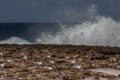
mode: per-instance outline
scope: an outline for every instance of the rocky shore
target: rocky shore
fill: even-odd
[[[11,45],[3,44],[5,45],[0,45],[0,80],[120,80],[120,49],[119,47],[99,46],[83,46],[63,45],[18,45],[14,45],[16,44]]]

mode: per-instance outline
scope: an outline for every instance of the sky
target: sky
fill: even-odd
[[[118,21],[120,20],[120,0],[0,0],[0,40],[3,40],[12,36],[17,36],[31,41],[34,40],[35,35],[44,32],[54,32],[58,30],[54,27],[53,29],[53,25],[48,26],[44,25],[44,26],[40,24],[42,23],[47,23],[72,22],[78,22],[83,21],[89,19],[91,19],[91,15],[93,18],[95,15],[99,15],[103,16],[110,17],[115,20]]]
[[[95,5],[97,6],[97,10],[100,15],[109,16],[117,20],[119,20],[120,18],[120,11],[119,9],[120,5],[120,0],[0,0],[0,21],[1,23],[10,22],[15,22],[22,23],[29,22],[27,23],[36,22],[57,22],[59,19],[62,22],[75,22],[79,20],[79,19],[83,19],[85,16],[89,16],[89,15],[85,13],[87,8],[94,4]]]

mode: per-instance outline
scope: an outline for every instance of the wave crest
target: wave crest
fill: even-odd
[[[47,34],[43,34],[42,36],[38,37],[36,41],[38,42],[36,43],[51,44],[64,44],[81,45],[94,45],[111,46],[120,46],[120,23],[116,21],[109,17],[104,17],[98,16],[97,18],[96,16],[96,21],[93,22],[89,21],[84,22],[81,24],[77,24],[68,28],[62,28],[62,30],[55,35]]]

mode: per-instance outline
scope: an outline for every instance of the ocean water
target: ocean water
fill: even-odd
[[[79,21],[75,22],[61,22],[58,18],[57,21],[54,23],[46,23],[48,22],[42,23],[0,23],[0,43],[3,44],[5,43],[10,44],[16,43],[17,44],[62,44],[81,45],[93,45],[112,46],[119,46],[120,48],[120,21],[116,20],[109,16],[100,15],[96,5],[94,4],[93,4],[84,11],[85,15],[81,15],[77,13],[75,15],[69,16],[67,17],[71,17],[71,19],[67,21],[73,21],[75,20],[70,20],[75,16],[84,17],[77,20]],[[67,16],[68,15],[72,13],[67,12],[67,9],[66,12]]]
[[[12,38],[12,39],[16,37],[20,39],[20,38],[23,39],[24,39],[32,43],[34,43],[36,41],[36,37],[42,33],[44,32],[45,33],[50,33],[52,34],[58,31],[56,30],[59,30],[59,24],[57,23],[0,23],[0,41],[4,41]]]
[[[118,21],[116,21],[109,17],[99,16],[97,16],[94,21],[86,21],[79,23],[80,22],[72,23],[60,23],[62,22],[54,23],[41,23],[27,24],[27,23],[23,25],[19,23],[18,25],[17,23],[13,24],[7,24],[6,28],[7,30],[6,32],[4,28],[4,30],[0,35],[4,37],[5,36],[7,36],[7,38],[0,41],[1,44],[7,43],[8,44],[12,42],[13,43],[18,43],[19,45],[19,39],[21,44],[22,43],[22,39],[24,44],[26,43],[26,44],[30,43],[35,44],[64,44],[81,45],[94,45],[111,46],[120,46],[120,22]],[[13,27],[9,27],[9,25],[10,25]],[[11,25],[15,25],[13,26]],[[18,26],[19,24],[19,28]]]

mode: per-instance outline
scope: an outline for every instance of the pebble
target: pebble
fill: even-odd
[[[42,65],[42,62],[34,62],[34,66],[35,65],[39,66]]]
[[[80,69],[82,67],[79,65],[75,65],[77,66],[73,66],[73,68]]]
[[[117,61],[116,58],[110,58],[111,63],[112,62],[116,62]]]
[[[48,70],[52,70],[52,67],[46,67],[45,65],[44,69]]]
[[[6,67],[5,66],[5,63],[1,63],[0,66],[2,68]]]
[[[5,61],[9,63],[13,61],[11,59],[7,59],[7,60]]]
[[[27,58],[27,56],[24,56],[23,59],[26,60]]]
[[[47,55],[46,58],[51,58],[51,55]]]
[[[4,75],[0,75],[0,79],[4,78]]]
[[[3,55],[2,51],[1,53],[0,51],[0,55]]]
[[[56,62],[52,61],[49,61],[49,63],[54,64]]]
[[[72,61],[69,61],[69,63],[73,64],[77,61],[74,60],[70,60]]]

